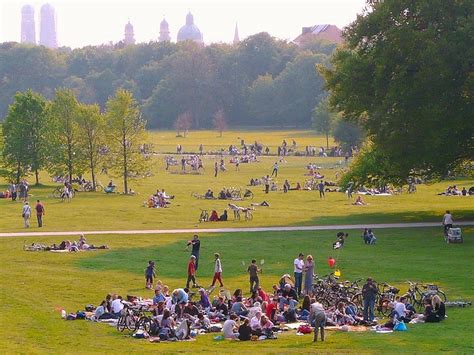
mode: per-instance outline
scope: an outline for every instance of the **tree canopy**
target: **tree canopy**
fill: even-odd
[[[440,176],[472,159],[474,155],[474,60],[474,2],[470,0],[447,1],[441,0],[418,0],[376,1],[368,1],[366,10],[345,31],[346,47],[339,49],[332,58],[332,69],[320,69],[325,76],[327,87],[331,91],[330,102],[333,109],[344,114],[346,120],[357,122],[365,129],[372,144],[371,151],[376,152],[390,163],[385,174],[405,179],[414,174]]]

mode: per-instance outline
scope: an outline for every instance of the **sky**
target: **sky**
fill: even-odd
[[[75,48],[90,45],[96,45],[119,42],[124,36],[124,26],[130,20],[134,28],[136,42],[147,42],[157,40],[159,35],[159,25],[164,17],[169,24],[172,41],[176,41],[176,36],[180,27],[184,25],[186,14],[190,11],[194,16],[195,25],[202,31],[205,44],[217,42],[232,43],[235,25],[238,24],[240,39],[264,31],[280,39],[292,40],[300,34],[302,27],[320,24],[333,24],[341,28],[351,23],[364,8],[365,0],[230,0],[85,0],[52,0],[48,2],[56,9],[57,27],[57,34],[59,45]],[[47,1],[33,1],[0,0],[0,42],[20,41],[21,7],[26,4],[34,5],[35,10],[37,42],[39,34],[39,18],[40,8]]]

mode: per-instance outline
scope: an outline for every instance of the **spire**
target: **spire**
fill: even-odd
[[[236,22],[235,29],[233,43],[235,45],[236,45],[240,42],[238,30],[238,26]]]
[[[159,41],[161,42],[165,41],[169,41],[171,40],[170,36],[169,25],[165,18],[164,17],[162,21],[160,24],[160,30]]]
[[[128,20],[128,22],[125,26],[125,30],[124,43],[127,45],[133,44],[135,43],[134,34],[134,30],[133,26],[130,22],[130,20]]]

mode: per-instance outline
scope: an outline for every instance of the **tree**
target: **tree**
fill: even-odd
[[[2,132],[4,141],[3,155],[4,159],[4,163],[9,170],[15,172],[14,176],[17,184],[21,177],[26,175],[32,170],[35,174],[35,182],[39,185],[39,170],[43,167],[45,160],[45,145],[46,143],[44,139],[46,131],[46,100],[40,95],[30,90],[23,93],[17,93],[14,98],[14,103],[10,105],[6,119],[4,123]]]
[[[315,128],[317,132],[324,133],[326,137],[327,149],[329,146],[329,135],[331,131],[334,120],[334,114],[330,112],[328,108],[328,104],[327,100],[323,100],[316,106],[313,112],[313,128]]]
[[[93,189],[96,190],[96,168],[101,158],[100,150],[105,144],[105,117],[100,113],[100,109],[98,105],[88,105],[82,104],[78,106],[77,117],[78,130],[80,138],[79,144],[79,148],[87,158],[89,164],[89,168],[91,173]]]
[[[355,123],[346,121],[342,119],[336,121],[334,128],[333,134],[335,141],[341,146],[344,151],[349,152],[351,151],[351,147],[360,146],[363,140],[364,136],[362,130]]]
[[[49,145],[49,170],[54,174],[62,174],[67,173],[68,180],[71,184],[74,173],[80,175],[84,172],[87,162],[83,151],[79,150],[81,137],[77,123],[77,119],[79,104],[72,90],[68,89],[58,89],[49,109],[48,137]]]
[[[188,111],[179,115],[176,120],[174,124],[174,127],[177,132],[177,136],[180,136],[180,132],[183,131],[183,136],[186,137],[188,130],[191,128],[192,124],[192,114]]]
[[[381,152],[390,162],[400,177],[404,179],[413,174],[438,177],[474,158],[474,141],[471,136],[474,131],[474,79],[473,70],[474,46],[474,4],[471,0],[447,1],[442,0],[394,1],[368,1],[368,8],[345,30],[346,46],[338,50],[332,59],[333,69],[321,69],[331,93],[330,103],[333,109],[344,112],[344,117],[348,120],[360,123],[366,130],[375,150]]]
[[[223,131],[227,129],[227,122],[225,113],[223,109],[219,109],[214,115],[214,121],[213,119],[214,127],[220,134],[220,137],[222,137]]]
[[[148,159],[140,152],[140,147],[145,141],[145,121],[142,120],[138,106],[131,93],[122,89],[118,89],[114,97],[109,98],[106,105],[107,110],[106,114],[107,120],[107,139],[109,151],[109,166],[119,176],[123,178],[125,195],[129,193],[128,182],[129,178],[137,177],[148,171]]]

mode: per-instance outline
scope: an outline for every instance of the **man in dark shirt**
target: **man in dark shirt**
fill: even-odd
[[[285,304],[286,305],[290,305],[291,302],[298,302],[298,298],[296,290],[289,284],[285,284],[280,297],[280,303],[279,301],[280,308],[283,312]]]
[[[185,307],[183,311],[183,315],[187,315],[194,318],[198,316],[199,314],[199,310],[192,302],[188,302]]]
[[[258,272],[261,272],[261,269],[259,269],[256,263],[256,259],[253,259],[247,270],[249,274],[250,280],[250,293],[254,292],[259,286],[259,281]]]
[[[220,312],[225,316],[229,315],[228,314],[228,308],[224,301],[224,299],[223,297],[219,297],[218,300],[218,302],[215,308],[217,312],[218,311]]]
[[[321,199],[325,198],[325,193],[324,188],[325,190],[325,185],[322,179],[319,184],[317,186],[319,191],[320,197]]]
[[[39,201],[41,200],[37,200],[37,203],[35,207],[36,213],[37,215],[38,227],[42,227],[43,221],[43,215],[45,214],[45,210],[44,205]]]
[[[198,235],[194,234],[193,239],[187,243],[187,246],[192,245],[192,248],[191,255],[193,255],[196,257],[195,264],[195,268],[197,271],[198,267],[199,257],[200,245],[200,241]]]
[[[368,321],[372,322],[374,319],[374,311],[375,301],[378,290],[372,278],[369,277],[364,285],[362,289],[362,294],[364,303],[363,316],[364,321]]]

